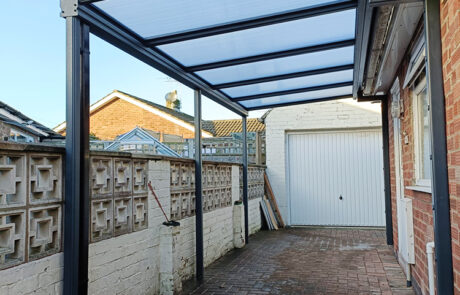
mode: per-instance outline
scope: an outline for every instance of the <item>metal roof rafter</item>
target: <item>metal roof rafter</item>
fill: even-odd
[[[355,44],[355,39],[345,40],[317,45],[304,47],[281,51],[239,58],[221,61],[198,65],[186,67],[187,71],[192,72],[202,71],[207,70],[218,68],[250,63],[292,56],[316,52],[323,51],[351,46]]]
[[[201,89],[203,94],[232,111],[240,115],[247,115],[247,110],[240,105],[231,101],[224,95],[218,91],[213,90],[208,84],[194,74],[186,71],[174,61],[168,58],[163,54],[151,48],[145,47],[137,35],[116,21],[109,17],[93,6],[89,5],[81,5],[78,9],[78,15],[85,23],[89,24],[92,33],[111,44],[140,60],[193,89]]]
[[[262,83],[276,81],[289,79],[302,77],[323,74],[353,69],[354,65],[352,63],[347,65],[337,66],[318,69],[298,72],[291,73],[271,76],[260,78],[250,79],[232,82],[218,84],[212,85],[212,89],[221,89],[249,85]]]
[[[357,0],[349,0],[347,1],[313,7],[299,9],[292,11],[260,17],[224,24],[212,26],[164,36],[147,39],[144,43],[149,46],[156,46],[200,38],[237,31],[250,29],[258,27],[271,25],[284,22],[322,15],[341,11],[356,8],[357,4]]]
[[[345,82],[329,84],[319,86],[307,87],[295,89],[286,90],[260,94],[247,96],[244,96],[232,98],[233,101],[244,101],[263,98],[271,97],[275,96],[292,94],[305,93],[309,92],[329,89],[334,88],[349,86],[353,86],[353,81],[347,81],[349,82]]]
[[[248,107],[247,110],[250,111],[264,109],[279,107],[281,107],[295,105],[320,102],[333,100],[351,98],[352,96],[351,92],[349,95],[342,95],[323,98],[315,99],[309,99],[305,100],[297,101],[282,103],[263,105],[255,107]]]

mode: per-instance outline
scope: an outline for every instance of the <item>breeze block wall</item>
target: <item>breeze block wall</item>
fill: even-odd
[[[89,294],[113,294],[115,289],[118,293],[135,294],[171,294],[181,290],[181,281],[192,277],[195,271],[194,161],[154,156],[134,155],[126,153],[92,152],[90,159],[90,203]],[[0,294],[62,294],[63,264],[63,219],[64,149],[34,145],[0,144]],[[204,262],[208,265],[235,247],[241,247],[241,231],[244,227],[242,216],[243,207],[240,203],[239,165],[204,161],[203,168],[204,235]],[[250,191],[251,233],[260,229],[261,221],[257,219],[256,207],[260,212],[259,203],[263,196],[263,181],[262,188]],[[173,228],[164,226],[165,217],[147,186],[150,182],[168,218],[179,221],[181,225]],[[259,186],[263,177],[264,166],[250,167],[253,175],[250,186]]]
[[[460,1],[441,1],[441,23],[442,57],[444,86],[446,110],[446,122],[448,157],[448,169],[451,217],[452,253],[453,257],[454,279],[455,293],[460,293],[460,189]]]
[[[240,191],[241,177],[240,166],[222,163],[203,162],[203,194],[204,214],[203,223],[204,245],[204,266],[208,265],[234,248],[234,228],[233,218],[235,202],[240,200]],[[194,274],[195,266],[195,193],[194,188],[195,184],[194,165],[192,160],[171,161],[171,216],[181,223],[181,230],[178,239],[177,251],[180,262],[178,273],[182,280],[188,279]],[[254,233],[261,229],[261,220],[256,220],[254,211],[258,210],[260,219],[260,201],[263,197],[263,178],[264,166],[253,166],[248,168],[248,187],[254,187],[262,183],[262,190],[248,190],[248,196],[250,200],[249,211],[253,212],[249,219],[250,234]],[[252,179],[249,175],[253,175]]]

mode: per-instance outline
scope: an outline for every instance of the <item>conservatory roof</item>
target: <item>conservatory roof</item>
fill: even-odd
[[[205,95],[239,114],[247,114],[248,110],[260,109],[308,102],[349,97],[356,93],[358,83],[355,77],[360,64],[355,62],[359,56],[362,34],[357,25],[364,21],[365,4],[355,0],[199,0],[195,1],[181,0],[171,1],[149,0],[105,0],[101,1],[81,0],[77,13],[90,25],[91,32],[190,87],[201,90]]]

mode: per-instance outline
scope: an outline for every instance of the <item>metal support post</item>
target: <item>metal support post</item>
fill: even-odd
[[[450,216],[449,186],[447,159],[446,119],[445,108],[445,101],[443,85],[442,57],[440,15],[440,0],[425,0],[425,7],[426,60],[427,88],[427,94],[429,98],[430,110],[432,166],[432,193],[434,221],[434,231],[436,266],[437,294],[441,294],[446,295],[453,294],[453,271]]]
[[[247,244],[249,241],[248,236],[249,238],[249,233],[248,210],[248,158],[247,135],[247,117],[242,115],[242,130],[243,152],[243,160],[242,158],[243,166],[243,198],[244,210],[245,232],[245,240]]]
[[[194,118],[195,128],[195,189],[196,235],[196,280],[202,283],[204,275],[203,250],[203,214],[202,191],[202,149],[201,126],[202,107],[201,100],[201,90],[195,90],[194,95],[194,106],[195,114]]]
[[[390,166],[389,145],[389,126],[388,105],[389,101],[387,99],[383,99],[381,102],[382,129],[383,145],[383,156],[384,178],[385,202],[386,233],[386,237],[387,245],[393,245],[393,232],[392,215],[391,192]]]
[[[67,16],[66,21],[66,31],[67,35],[66,46],[66,121],[67,125],[66,132],[65,178],[64,231],[64,294],[87,294],[88,278],[88,255],[89,233],[89,27],[81,22],[77,16]]]

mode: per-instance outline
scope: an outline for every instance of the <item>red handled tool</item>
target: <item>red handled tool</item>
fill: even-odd
[[[173,220],[169,220],[155,192],[153,189],[153,188],[150,181],[148,183],[148,186],[153,195],[161,210],[164,215],[166,220],[167,221],[162,224],[169,226],[176,226],[180,225],[180,223]]]

